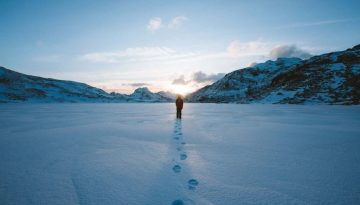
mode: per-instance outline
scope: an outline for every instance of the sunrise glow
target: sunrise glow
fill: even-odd
[[[171,90],[173,93],[178,94],[185,96],[185,95],[190,93],[195,90],[194,89],[194,88],[191,87],[186,85],[172,85],[171,88],[172,86]]]

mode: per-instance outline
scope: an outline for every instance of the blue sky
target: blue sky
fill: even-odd
[[[152,91],[167,90],[182,92],[189,92],[213,81],[225,73],[247,66],[254,62],[261,62],[280,56],[273,56],[269,53],[275,49],[291,49],[290,56],[307,53],[313,55],[336,50],[342,50],[360,43],[360,1],[310,1],[306,0],[298,1],[261,0],[245,1],[113,1],[108,0],[98,1],[55,1],[50,0],[38,1],[0,0],[0,65],[20,72],[47,77],[79,81],[108,90],[129,93],[138,86],[148,86]]]

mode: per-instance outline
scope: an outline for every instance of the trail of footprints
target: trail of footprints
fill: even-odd
[[[182,161],[186,160],[188,158],[187,153],[183,150],[183,146],[186,144],[183,139],[183,134],[181,128],[181,120],[177,120],[175,124],[174,136],[173,139],[175,140],[176,144],[176,150],[178,154],[178,158],[172,160],[176,163],[175,164],[172,168],[173,172],[176,173],[181,173],[182,169],[182,167],[179,162],[179,160]],[[189,190],[195,190],[199,183],[196,179],[189,179],[187,182],[187,186]],[[179,199],[172,201],[172,205],[184,205],[184,201],[180,199]]]

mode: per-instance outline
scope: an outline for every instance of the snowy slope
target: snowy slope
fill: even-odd
[[[347,50],[315,56],[307,60],[303,60],[295,58],[280,58],[275,61],[269,61],[246,68],[237,70],[228,74],[223,78],[211,85],[205,87],[187,96],[188,101],[193,102],[225,102],[248,103],[276,103],[299,104],[360,104],[360,45]]]
[[[116,93],[108,93],[100,89],[82,83],[44,78],[22,74],[2,67],[0,67],[0,102],[168,102],[173,100],[156,93],[153,93],[146,88],[137,89],[133,94],[127,95]]]
[[[79,205],[177,205],[182,204],[189,205],[227,205],[250,204],[289,205],[337,205],[341,204],[352,205],[360,204],[360,117],[360,106],[247,105],[227,104],[185,104],[182,121],[176,121],[174,104],[165,103],[150,104],[0,104],[0,205],[24,204]]]
[[[161,91],[156,93],[164,97],[174,100],[176,99],[176,94],[173,93],[168,91]]]
[[[100,89],[81,83],[69,81],[64,81],[33,76],[27,75],[12,71],[3,67],[0,67],[0,101],[5,102],[27,101],[32,102],[101,102],[105,101],[112,102],[124,100],[120,97],[122,96],[115,97]]]
[[[136,102],[171,102],[174,100],[170,98],[162,95],[163,94],[158,93],[154,93],[150,91],[147,87],[143,87],[141,88],[137,88],[132,94],[127,97],[129,97],[129,101]]]

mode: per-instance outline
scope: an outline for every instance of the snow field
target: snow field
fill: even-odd
[[[165,204],[179,205],[184,204],[360,204],[360,106],[247,105],[225,104],[185,104],[182,121],[176,120],[174,104],[161,104],[0,104],[0,204]]]

